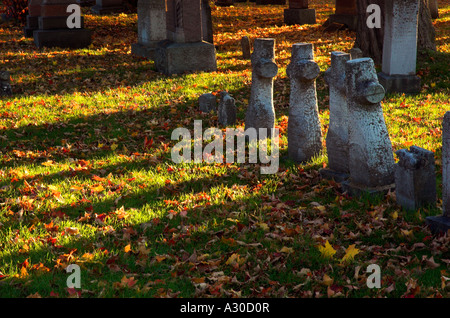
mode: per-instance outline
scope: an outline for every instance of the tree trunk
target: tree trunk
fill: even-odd
[[[358,24],[356,34],[355,46],[361,49],[364,55],[370,57],[379,65],[382,61],[383,46],[384,34],[384,18],[383,14],[384,10],[384,0],[357,0],[358,12]],[[420,0],[420,6],[418,22],[418,50],[422,50],[427,49],[436,50],[435,39],[435,31],[432,23],[431,16],[428,6],[428,0]],[[376,4],[380,6],[382,14],[381,15],[381,28],[368,28],[366,22],[370,13],[365,12],[370,4]],[[396,0],[387,0],[390,1],[398,1]]]

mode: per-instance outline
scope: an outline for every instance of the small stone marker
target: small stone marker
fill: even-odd
[[[324,26],[327,27],[334,24],[341,24],[347,26],[351,30],[356,30],[358,18],[357,13],[357,0],[335,0],[335,13],[331,15],[325,23]]]
[[[176,0],[167,0],[166,5],[167,36],[168,40],[159,43],[155,52],[154,62],[157,70],[167,75],[178,74],[189,72],[204,71],[209,72],[217,70],[216,51],[213,44],[203,41],[204,35],[202,29],[202,19],[201,0],[192,0],[188,1]]]
[[[421,88],[421,82],[420,77],[416,76],[417,45],[419,0],[404,0],[400,1],[387,1],[385,7],[385,18],[383,50],[382,67],[382,72],[378,73],[379,80],[387,92],[414,93],[418,93]]]
[[[287,68],[287,74],[290,78],[291,86],[288,127],[288,150],[289,158],[298,163],[306,161],[319,154],[322,149],[322,138],[321,127],[318,112],[316,85],[315,81],[320,73],[320,69],[317,63],[313,59],[313,45],[308,43],[295,43],[292,48],[292,53],[291,62]]]
[[[245,129],[251,128],[255,128],[258,134],[260,128],[267,128],[266,136],[270,136],[275,123],[275,111],[273,103],[273,78],[278,74],[278,68],[275,62],[275,49],[274,51],[275,40],[271,38],[259,39],[254,40],[254,50],[251,57],[252,68],[252,79],[251,92],[249,104],[246,114],[245,123]]]
[[[83,48],[88,47],[91,43],[91,31],[84,28],[84,21],[83,17],[80,17],[80,28],[69,28],[67,20],[72,13],[67,11],[69,5],[76,4],[76,0],[43,0],[41,7],[41,12],[38,21],[39,28],[33,32],[34,42],[38,48],[47,47],[76,48]]]
[[[346,94],[349,110],[348,116],[349,138],[349,166],[350,178],[342,183],[342,187],[352,195],[357,196],[365,192],[371,194],[384,193],[394,187],[394,162],[392,146],[384,119],[381,103],[385,93],[383,88],[378,82],[373,60],[369,58],[364,58],[347,61],[345,67],[346,85]]]
[[[312,24],[316,24],[316,10],[308,8],[308,0],[289,0],[289,8],[284,10],[284,23],[288,25],[292,25],[299,24],[297,25]]]
[[[12,91],[10,83],[10,73],[6,71],[0,71],[0,96],[10,96],[12,95]]]
[[[236,109],[235,102],[234,98],[231,97],[228,92],[222,91],[220,95],[220,100],[218,110],[218,123],[224,126],[233,125],[236,123]]]
[[[200,111],[210,113],[208,112],[215,111],[216,111],[217,102],[216,101],[216,97],[214,94],[210,93],[206,93],[201,95],[198,100],[199,102],[199,107]]]
[[[327,169],[320,169],[321,176],[327,179],[333,179],[337,182],[341,182],[347,179],[349,175],[349,148],[348,107],[346,95],[345,74],[345,70],[346,62],[351,59],[350,54],[337,51],[331,53],[331,66],[325,73],[325,80],[329,87],[329,102],[330,116],[329,127],[326,139],[326,144],[328,159],[328,165]]]
[[[91,12],[98,15],[105,15],[113,13],[121,12],[125,9],[123,5],[122,0],[96,0],[96,4],[91,8]],[[138,0],[138,4],[139,6],[139,2],[142,0]]]
[[[251,46],[249,38],[247,36],[243,36],[245,37],[242,37],[241,42],[242,51],[243,55],[243,59],[251,59]]]
[[[38,19],[41,13],[41,7],[43,0],[30,0],[28,4],[28,14],[26,18],[26,25],[24,29],[25,36],[29,38],[33,38],[33,31],[38,29],[39,28]]]
[[[353,60],[356,59],[363,58],[363,54],[362,50],[356,47],[355,47],[350,50],[351,59]]]
[[[433,206],[436,202],[436,181],[434,159],[434,153],[416,146],[411,146],[409,151],[405,149],[398,150],[396,153],[400,161],[395,166],[395,173],[396,195],[397,202],[404,208],[408,210],[416,210],[421,207],[426,206]]]
[[[444,117],[443,124],[442,147],[442,190],[443,212],[443,216],[432,216],[426,218],[426,222],[434,233],[447,233],[450,229],[450,111],[447,111]]]
[[[136,55],[148,58],[153,59],[157,44],[159,42],[167,39],[166,21],[165,0],[139,0],[137,9],[138,19],[138,43],[132,44],[131,52]]]

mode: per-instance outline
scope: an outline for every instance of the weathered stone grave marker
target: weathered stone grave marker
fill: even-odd
[[[312,24],[316,24],[316,10],[309,8],[308,0],[289,0],[289,8],[284,10],[284,23],[288,25],[292,25],[299,24],[297,25]]]
[[[243,55],[243,59],[250,59],[251,57],[251,46],[249,38],[247,36],[243,36],[245,37],[242,37],[241,42],[242,51]]]
[[[436,181],[434,159],[434,153],[416,146],[411,146],[409,151],[405,149],[398,150],[396,153],[400,161],[395,166],[395,173],[396,195],[397,202],[403,207],[408,210],[416,210],[421,207],[435,205],[436,201]]]
[[[167,24],[167,41],[160,42],[155,52],[155,65],[158,71],[168,75],[197,71],[217,71],[216,54],[214,44],[203,41],[201,4],[201,0],[169,0],[166,2],[167,8],[166,20]]]
[[[224,91],[223,90],[220,94],[220,100],[218,110],[218,120],[219,124],[225,126],[230,125],[234,125],[236,121],[236,109],[235,102],[234,98],[231,97],[228,92]]]
[[[167,39],[166,20],[165,0],[139,0],[137,9],[138,19],[138,43],[132,44],[131,50],[133,54],[148,58],[153,59],[156,48],[159,42]]]
[[[43,0],[41,7],[41,15],[38,19],[39,29],[34,31],[33,34],[35,45],[40,48],[45,47],[81,48],[88,47],[91,43],[91,31],[83,27],[84,21],[81,16],[80,24],[81,28],[74,28],[70,29],[68,26],[68,18],[71,12],[67,10],[69,5],[76,4],[76,0]]]
[[[200,96],[198,100],[199,102],[199,107],[200,111],[208,113],[212,111],[216,111],[217,104],[215,95],[211,93],[205,93]]]
[[[259,38],[254,40],[254,50],[251,57],[252,69],[252,82],[250,99],[246,114],[245,123],[245,129],[251,128],[255,128],[258,133],[260,128],[267,128],[266,136],[270,136],[275,123],[275,111],[273,103],[273,78],[278,74],[278,68],[275,62],[275,40],[270,38]]]
[[[430,227],[432,231],[436,233],[440,232],[447,233],[450,229],[450,111],[447,111],[444,117],[443,124],[442,147],[442,190],[443,212],[443,216],[432,216],[426,218],[426,222]]]
[[[333,179],[337,182],[341,182],[347,179],[349,175],[349,130],[348,125],[349,121],[348,114],[348,107],[346,95],[345,72],[347,61],[351,60],[351,54],[336,51],[331,53],[331,66],[325,73],[325,80],[329,87],[329,100],[330,118],[329,127],[326,139],[326,144],[328,159],[328,168],[320,170],[322,177],[329,179]]]
[[[320,73],[320,69],[318,65],[314,60],[313,45],[308,43],[295,43],[292,48],[292,53],[291,62],[287,68],[287,73],[290,79],[291,87],[288,126],[287,130],[288,134],[288,153],[290,158],[296,162],[303,162],[309,160],[316,155],[322,150],[322,138],[321,127],[318,112],[316,85],[315,81]]]
[[[10,73],[6,71],[0,71],[0,96],[10,96],[12,95],[12,91],[10,83]]]
[[[347,61],[345,67],[346,82],[345,80],[347,102],[349,111],[348,115],[349,139],[349,179],[342,183],[342,187],[352,195],[357,196],[363,193],[375,194],[382,193],[394,188],[394,160],[392,146],[384,119],[381,101],[384,97],[385,91],[378,81],[373,60],[369,58],[364,58]]]
[[[417,46],[417,35],[419,7],[419,0],[403,0],[401,1],[387,1],[385,5],[385,17],[382,71],[378,74],[379,80],[387,92],[416,93],[420,91],[421,85],[421,80],[416,74]]]

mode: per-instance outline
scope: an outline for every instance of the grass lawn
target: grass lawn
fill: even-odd
[[[23,37],[22,26],[3,25],[0,34],[2,69],[11,73],[14,96],[0,99],[0,297],[383,297],[450,297],[450,236],[434,237],[424,225],[425,216],[442,214],[441,177],[442,118],[450,108],[450,0],[440,0],[440,18],[434,21],[437,34],[437,52],[422,52],[418,58],[418,73],[422,79],[423,90],[415,96],[388,94],[382,103],[386,122],[394,150],[416,145],[435,152],[437,176],[438,201],[436,207],[408,213],[396,204],[394,192],[384,197],[355,199],[342,195],[339,185],[319,178],[318,170],[327,164],[326,152],[306,164],[297,165],[286,159],[289,81],[286,75],[292,44],[299,42],[314,43],[315,57],[322,71],[317,81],[320,115],[324,137],[329,123],[328,90],[322,74],[330,65],[330,52],[337,50],[350,51],[356,34],[345,30],[325,34],[321,25],[333,11],[333,0],[318,0],[311,5],[317,9],[318,24],[305,26],[283,26],[283,6],[256,6],[252,3],[238,3],[234,7],[212,7],[218,65],[218,72],[165,76],[155,72],[153,62],[130,55],[131,44],[137,41],[137,15],[92,16],[85,7],[85,26],[93,30],[93,43],[89,48],[77,50],[47,49],[37,50],[31,39]],[[251,63],[241,58],[240,40],[245,34],[250,38],[271,37],[276,38],[276,61],[280,70],[275,80],[274,99],[280,138],[280,170],[274,175],[261,175],[259,164],[174,164],[169,153],[177,141],[171,140],[171,132],[178,127],[194,128],[194,120],[202,120],[203,129],[217,126],[217,116],[198,111],[198,95],[226,90],[235,98],[238,109],[237,127],[242,127],[250,94]],[[381,288],[368,289],[366,268],[373,262],[381,267]],[[81,269],[81,288],[68,288],[66,266],[77,263]]]

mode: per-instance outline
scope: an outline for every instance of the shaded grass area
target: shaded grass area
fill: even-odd
[[[318,25],[285,27],[282,22],[282,6],[258,7],[251,3],[222,8],[212,7],[219,71],[166,77],[154,71],[153,62],[130,55],[130,45],[136,41],[136,15],[86,16],[86,27],[94,29],[93,44],[87,49],[71,51],[56,49],[36,50],[31,41],[22,37],[20,27],[11,25],[0,30],[0,45],[4,68],[11,71],[15,96],[0,100],[0,297],[202,297],[449,297],[449,260],[448,237],[433,237],[424,224],[424,216],[441,214],[441,122],[444,113],[449,110],[449,55],[450,3],[441,0],[441,16],[436,22],[438,51],[419,54],[418,71],[423,81],[423,91],[416,96],[388,95],[382,103],[394,150],[416,145],[435,151],[439,198],[437,207],[413,212],[405,212],[396,204],[394,193],[385,197],[352,199],[342,194],[338,185],[321,179],[317,171],[327,164],[326,151],[307,164],[297,165],[287,160],[287,117],[290,91],[285,69],[290,60],[290,47],[297,42],[312,42],[315,48],[315,58],[324,72],[328,67],[332,50],[349,51],[355,35],[346,30],[324,34],[321,24],[332,11],[332,1],[317,1]],[[176,127],[187,127],[192,133],[194,120],[201,119],[204,128],[217,126],[217,115],[198,112],[197,98],[201,93],[227,90],[236,100],[238,111],[237,127],[242,127],[250,92],[251,62],[241,58],[239,40],[242,36],[275,38],[279,74],[275,80],[274,98],[280,132],[280,169],[276,175],[261,175],[259,164],[173,164],[169,153],[176,142],[170,134]],[[321,74],[317,81],[318,99],[323,132],[326,137],[329,117],[327,88]],[[82,289],[67,289],[65,266],[78,263],[82,270]],[[374,262],[382,268],[382,289],[368,289],[366,267]],[[325,258],[319,248],[330,242],[335,253],[332,258]],[[359,252],[348,261],[342,261],[352,244]]]

